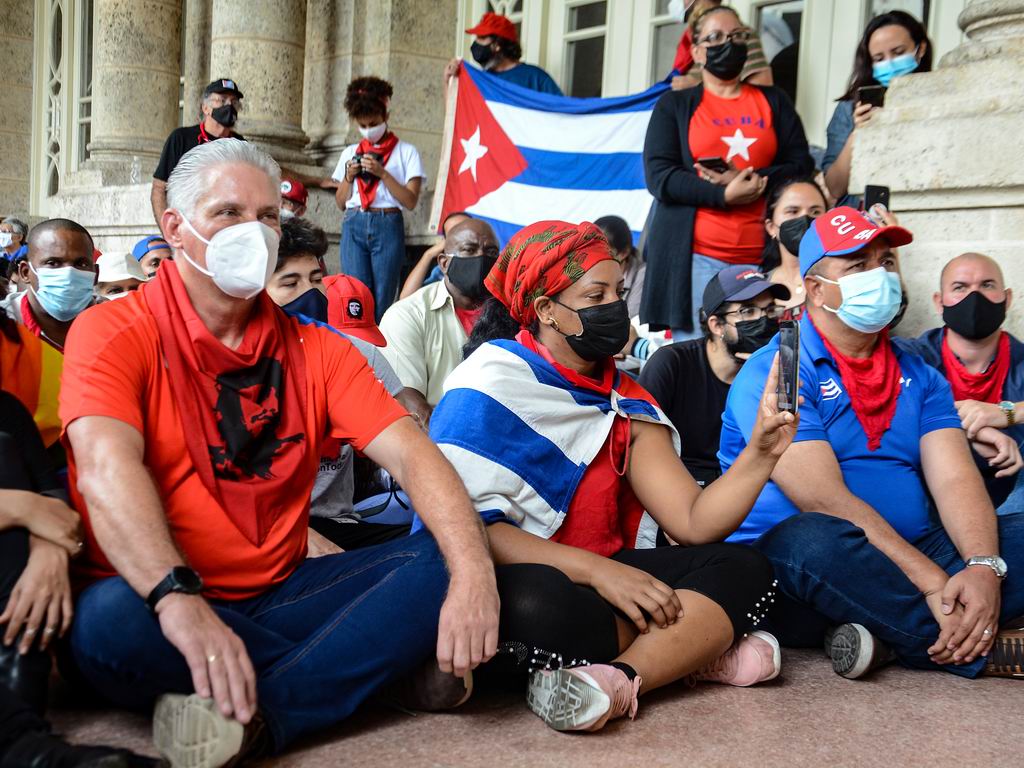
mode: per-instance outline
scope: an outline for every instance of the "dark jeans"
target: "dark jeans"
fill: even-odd
[[[860,623],[891,647],[901,664],[918,669],[942,669],[971,679],[982,672],[986,659],[978,659],[971,664],[939,666],[930,661],[927,650],[938,638],[939,627],[919,590],[910,582],[897,565],[870,543],[861,528],[839,518],[817,513],[806,513],[792,516],[761,536],[753,545],[771,560],[782,591],[792,602],[770,612],[766,623],[785,645],[807,645],[820,638],[825,624]],[[1024,614],[1024,514],[999,516],[999,554],[1007,561],[1009,573],[1003,584],[1000,623]],[[964,569],[964,562],[946,531],[940,527],[912,543],[951,576]]]
[[[350,208],[344,215],[341,235],[340,258],[342,272],[358,279],[369,287],[375,302],[375,322],[379,323],[385,310],[395,301],[402,267],[405,258],[404,219],[402,213],[377,213]]]
[[[244,642],[257,674],[259,711],[267,721],[278,751],[300,736],[341,721],[377,689],[412,670],[435,652],[439,613],[449,583],[446,569],[434,539],[425,531],[383,545],[304,561],[286,581],[254,599],[212,603],[219,616]],[[157,620],[147,609],[142,598],[121,578],[108,578],[87,588],[79,598],[71,638],[74,659],[89,683],[118,706],[146,710],[161,693],[192,693],[192,679],[183,656],[163,637]]]

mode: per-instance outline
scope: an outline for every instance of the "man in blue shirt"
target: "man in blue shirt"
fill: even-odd
[[[926,332],[916,339],[894,339],[898,347],[919,354],[950,383],[961,423],[969,439],[988,426],[1003,436],[1003,444],[995,457],[990,451],[974,452],[993,505],[1002,513],[1024,511],[1024,505],[1015,502],[1002,507],[1018,481],[1021,460],[1019,447],[1024,439],[1024,343],[1001,329],[1013,299],[1012,290],[1007,289],[999,264],[989,257],[978,253],[965,253],[951,260],[942,270],[939,290],[932,298],[944,325]]]
[[[475,35],[475,39],[471,46],[471,55],[483,70],[514,84],[531,90],[562,96],[562,91],[548,73],[539,67],[521,62],[522,51],[515,26],[507,17],[491,12],[486,12],[477,26],[466,30],[467,34]],[[458,59],[453,59],[445,68],[445,84],[458,72]]]
[[[857,678],[894,657],[911,668],[947,670],[962,676],[1024,674],[1020,654],[1024,631],[1000,631],[1000,625],[1024,612],[1024,515],[996,516],[969,451],[946,381],[920,358],[891,345],[886,329],[900,307],[901,291],[896,247],[911,242],[911,233],[897,226],[878,227],[852,208],[836,208],[815,220],[800,244],[800,263],[807,299],[805,316],[800,323],[800,422],[794,443],[785,453],[750,515],[731,540],[750,543],[772,560],[782,593],[768,615],[771,631],[787,644],[815,644],[833,626],[827,645],[836,672]],[[724,414],[719,458],[725,471],[749,440],[761,396],[761,386],[778,349],[778,337],[751,357],[734,381]]]

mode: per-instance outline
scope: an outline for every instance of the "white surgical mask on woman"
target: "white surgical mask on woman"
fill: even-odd
[[[366,128],[360,126],[358,130],[363,137],[373,143],[377,143],[384,136],[387,131],[387,122],[382,122],[384,123]]]

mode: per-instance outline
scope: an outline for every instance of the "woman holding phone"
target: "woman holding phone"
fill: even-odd
[[[713,6],[692,17],[693,57],[701,66],[701,86],[664,94],[656,105],[649,124],[644,150],[646,184],[657,201],[650,228],[641,320],[656,329],[670,328],[675,342],[700,336],[696,314],[704,287],[719,270],[733,264],[759,264],[764,246],[764,192],[769,179],[811,172],[813,167],[803,127],[788,97],[778,88],[751,85],[740,80],[751,34],[731,7]]]
[[[854,65],[847,90],[839,99],[827,131],[827,148],[822,165],[828,190],[840,206],[860,207],[860,198],[848,195],[852,153],[852,138],[855,130],[867,124],[879,108],[876,96],[861,90],[873,86],[887,88],[894,78],[915,72],[930,72],[932,67],[932,46],[922,23],[905,11],[891,11],[874,17],[868,24],[856,51]]]

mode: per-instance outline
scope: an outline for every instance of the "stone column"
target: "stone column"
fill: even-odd
[[[184,32],[184,48],[182,52],[182,75],[184,82],[183,97],[185,125],[189,125],[198,121],[203,91],[212,79],[210,72],[210,40],[212,17],[212,0],[188,0],[185,7]]]
[[[247,138],[262,145],[280,161],[286,163],[304,163],[307,159],[302,151],[307,141],[302,128],[303,90],[306,26],[306,0],[262,0],[256,4],[249,0],[213,0],[210,74],[212,78],[232,78],[245,95],[237,129]]]
[[[33,4],[17,0],[0,0],[0,50],[5,51],[4,86],[0,90],[0,210],[28,221],[32,128],[33,48]]]
[[[972,0],[958,20],[968,39],[942,59],[935,72],[895,79],[881,114],[855,136],[851,190],[861,190],[866,183],[885,184],[892,188],[892,208],[915,236],[915,243],[901,250],[902,269],[912,302],[899,333],[911,334],[940,324],[929,299],[938,286],[940,268],[951,258],[968,250],[986,253],[1001,263],[1008,285],[1024,293],[1024,190],[1024,77],[1024,0]],[[1011,310],[1008,330],[1017,335],[1024,333],[1024,315]]]
[[[155,166],[168,133],[178,126],[179,72],[181,24],[181,3],[176,0],[94,0],[93,86],[90,154],[92,167],[114,173],[107,183],[126,183],[133,156],[140,156],[143,177],[148,176],[150,168]]]

